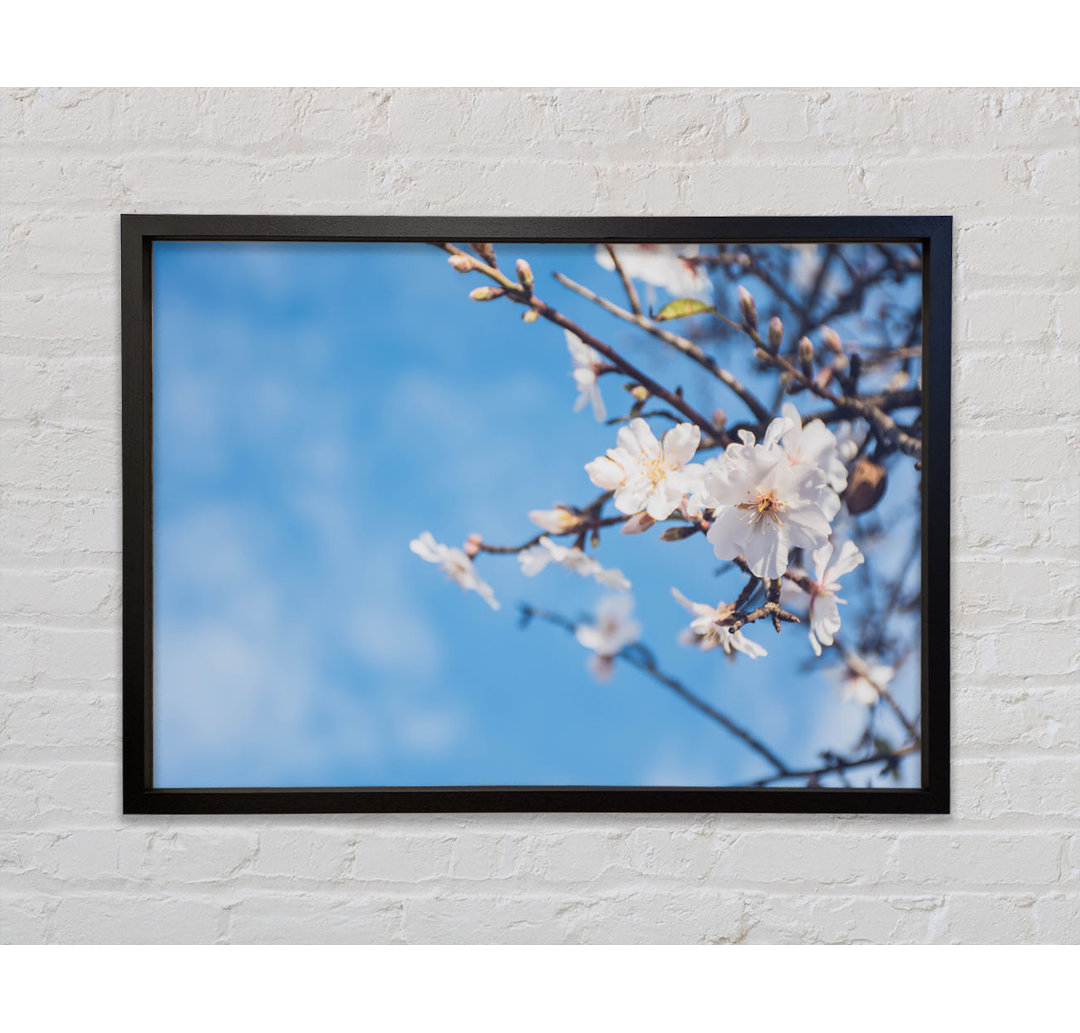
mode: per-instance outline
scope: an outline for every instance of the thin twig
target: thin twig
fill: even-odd
[[[864,404],[873,406],[884,412],[890,412],[896,409],[917,408],[921,406],[922,394],[920,388],[904,388],[860,397]],[[860,415],[846,405],[840,405],[820,412],[806,414],[802,418],[804,426],[816,420],[828,424],[851,419]],[[756,423],[741,423],[726,428],[729,434],[736,438],[740,430],[751,430],[759,437],[764,430],[767,421]]]
[[[878,752],[866,757],[851,759],[833,755],[833,759],[825,765],[817,768],[794,770],[756,780],[748,784],[754,787],[766,786],[774,782],[786,779],[817,779],[832,774],[840,774],[846,771],[861,767],[879,764],[893,765],[903,757],[919,750],[921,745],[915,741],[895,750]]]
[[[749,613],[736,611],[716,623],[725,627],[733,635],[746,625],[766,618],[770,618],[779,633],[779,622],[792,623],[800,623],[799,617],[781,608],[778,602],[768,600],[759,607]]]
[[[635,325],[675,348],[693,360],[726,385],[743,401],[758,420],[767,421],[770,414],[763,404],[732,374],[717,363],[695,343],[686,338],[660,327],[656,323],[639,313],[630,313],[559,272],[555,272],[554,277],[559,283],[598,305],[609,313]]]
[[[720,711],[699,697],[680,682],[658,668],[650,652],[642,647],[635,651],[632,646],[617,654],[617,658],[645,673],[719,724],[766,760],[775,768],[777,773],[774,777],[788,777],[789,770],[776,754],[748,732]],[[523,605],[521,611],[524,619],[536,618],[558,626],[571,633],[576,632],[578,624],[555,612]]]
[[[702,444],[709,448],[719,433],[710,419],[699,412],[679,395],[668,390],[623,357],[609,345],[598,339],[524,287],[495,268],[466,253],[449,242],[432,242],[434,246],[455,255],[465,255],[471,259],[474,269],[498,283],[512,301],[533,309],[541,316],[570,332],[610,361],[624,374],[667,403],[701,429],[704,435]]]
[[[612,261],[614,268],[621,280],[629,302],[631,309],[635,315],[641,316],[643,311],[638,293],[631,279],[626,272],[616,253],[614,246],[606,243],[605,248]]]
[[[565,531],[543,531],[527,541],[517,546],[497,546],[482,542],[477,543],[476,547],[478,551],[492,554],[516,554],[538,544],[541,538],[563,537],[569,535],[577,535],[602,528],[613,526],[626,522],[630,517],[626,515],[596,519],[583,519]]]
[[[838,637],[834,636],[832,645],[841,655],[849,668],[869,683],[877,692],[880,697],[888,704],[902,724],[914,742],[919,742],[920,734],[918,727],[905,713],[887,688],[871,677],[864,661],[856,654],[849,650],[843,645]]]
[[[782,356],[771,351],[756,329],[732,320],[720,313],[716,313],[717,317],[730,326],[746,334],[758,345],[757,357],[762,361],[786,373],[795,381],[816,395],[831,402],[838,407],[848,409],[867,420],[879,441],[886,445],[893,445],[919,461],[922,456],[922,443],[920,439],[902,430],[890,416],[879,408],[862,398],[849,395],[838,395],[819,384]]]

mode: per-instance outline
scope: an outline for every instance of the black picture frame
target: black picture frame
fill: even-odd
[[[952,216],[569,218],[498,218],[132,214],[121,216],[123,563],[123,810],[125,814],[217,814],[367,812],[696,812],[948,813],[950,797],[950,682],[949,625]],[[921,788],[681,788],[566,786],[216,788],[176,789],[153,786],[153,329],[151,319],[152,243],[166,240],[412,242],[480,240],[496,243],[686,243],[913,242],[923,247],[923,431],[921,703],[922,707]]]

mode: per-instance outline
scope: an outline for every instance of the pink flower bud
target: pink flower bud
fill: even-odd
[[[783,335],[783,325],[781,320],[778,316],[774,316],[769,322],[768,327],[768,341],[770,346],[774,351],[778,349],[782,341]]]
[[[649,516],[646,512],[642,511],[632,517],[623,523],[621,533],[625,535],[635,535],[645,532],[655,524],[655,520]]]
[[[474,533],[469,535],[465,542],[463,551],[471,558],[475,557],[479,553],[482,542],[482,537],[479,533]]]
[[[467,273],[475,268],[475,262],[470,256],[463,254],[452,254],[448,261],[452,268],[461,273]]]
[[[480,243],[471,243],[471,246],[478,255],[489,265],[495,267],[497,266],[496,256],[493,246],[489,243],[478,242]]]
[[[528,262],[524,259],[518,258],[516,265],[517,277],[522,286],[528,290],[532,289],[534,281],[533,274]]]
[[[822,339],[826,348],[839,355],[843,355],[843,346],[840,338],[838,334],[828,326],[822,326],[821,331]]]
[[[758,320],[755,300],[749,291],[744,287],[740,285],[738,289],[739,305],[745,323],[752,329],[756,329]]]
[[[506,292],[500,288],[487,286],[474,288],[469,294],[469,298],[478,301],[490,301],[502,296]]]

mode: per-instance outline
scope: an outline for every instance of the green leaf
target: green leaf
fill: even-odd
[[[716,307],[699,300],[690,298],[680,298],[672,301],[663,306],[652,318],[656,323],[706,313],[715,313]]]

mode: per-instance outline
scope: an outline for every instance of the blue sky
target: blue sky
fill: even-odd
[[[513,557],[481,557],[478,564],[504,606],[497,614],[409,552],[408,541],[424,530],[455,546],[476,530],[489,542],[518,543],[535,533],[526,511],[595,497],[582,465],[614,444],[614,429],[572,410],[575,394],[563,332],[548,323],[522,324],[517,306],[467,300],[478,279],[450,271],[443,253],[427,245],[169,242],[154,245],[155,421],[155,783],[161,786],[551,784],[734,784],[769,773],[761,759],[663,688],[625,666],[605,685],[588,675],[585,651],[566,633],[544,624],[518,630],[515,605],[522,599],[576,616],[589,611],[605,590],[554,567],[526,580]],[[848,749],[862,729],[862,707],[840,701],[810,650],[803,627],[752,630],[770,656],[756,662],[687,650],[674,640],[689,618],[669,596],[673,584],[695,601],[732,599],[742,585],[738,574],[722,578],[704,541],[664,544],[653,535],[605,537],[598,556],[630,576],[645,639],[664,667],[776,748],[791,763],[812,765],[822,748]],[[733,422],[745,416],[734,398],[687,360],[550,281],[555,268],[619,300],[619,282],[585,246],[503,245],[499,254],[531,260],[542,295],[667,383],[681,383],[700,411],[724,406]],[[890,537],[878,560],[886,568],[906,549],[914,478],[890,486]],[[723,361],[754,382],[744,341],[720,345]],[[919,672],[911,662],[893,685],[913,711]],[[611,414],[623,411],[627,396],[610,376],[602,387]],[[860,589],[853,582],[846,613],[857,610]],[[840,331],[857,337],[855,316]]]

